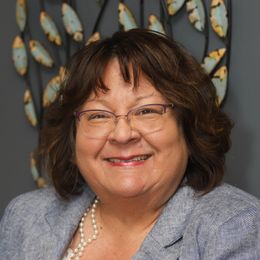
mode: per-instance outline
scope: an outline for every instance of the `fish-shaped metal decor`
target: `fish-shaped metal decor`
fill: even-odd
[[[16,21],[19,28],[21,32],[23,32],[25,28],[27,19],[26,6],[26,0],[17,0],[16,3]]]
[[[228,29],[228,25],[227,10],[225,5],[224,0],[212,0],[211,4],[210,13],[210,18],[211,24],[213,29],[219,37],[224,38],[226,37]]]
[[[90,36],[85,45],[87,45],[93,42],[100,40],[101,37],[99,32],[96,32]]]
[[[134,16],[130,11],[126,5],[122,3],[119,3],[118,8],[119,19],[119,23],[123,26],[124,31],[129,31],[127,30],[133,29],[138,27]]]
[[[166,34],[164,29],[161,23],[155,15],[149,15],[148,20],[148,29],[158,32],[163,33],[161,34]]]
[[[48,107],[56,98],[59,90],[60,90],[61,84],[61,79],[60,75],[56,75],[58,76],[53,77],[48,83],[44,91],[43,98],[43,105],[44,107]]]
[[[218,100],[218,105],[222,105],[221,104],[224,99],[226,93],[227,87],[227,80],[228,74],[227,67],[225,66],[223,66],[219,68],[213,76],[212,81],[216,89]]]
[[[30,40],[29,43],[30,51],[33,57],[36,61],[42,65],[43,65],[49,68],[53,67],[54,63],[54,62],[48,51],[46,49],[39,41],[34,40]]]
[[[83,40],[83,27],[77,14],[73,8],[69,5],[67,3],[63,3],[62,6],[62,17],[63,23],[68,34],[72,36],[75,41],[80,42]]]
[[[175,15],[181,8],[184,5],[185,1],[186,0],[167,0],[167,4],[168,14],[171,15]]]
[[[20,36],[16,36],[13,43],[12,50],[12,56],[15,68],[19,75],[23,76],[24,75],[27,73],[28,65],[28,61],[26,49],[23,40]]]
[[[200,31],[204,31],[205,25],[205,11],[204,6],[202,2],[202,0],[188,0],[186,3],[186,7],[188,14],[188,16],[189,20],[196,29]]]
[[[42,188],[47,186],[45,179],[42,177],[41,177],[37,167],[36,159],[35,158],[34,153],[31,153],[30,158],[30,164],[31,172],[33,179],[36,183],[38,188]]]
[[[31,93],[29,89],[27,89],[24,94],[24,107],[26,116],[28,120],[31,124],[31,125],[35,127],[38,123],[37,117],[36,115],[35,108],[33,102]]]
[[[203,61],[202,66],[209,75],[221,60],[224,57],[226,50],[225,48],[220,48],[222,49],[218,49],[211,52],[205,57]]]
[[[41,11],[40,16],[40,21],[41,27],[42,27],[44,32],[48,38],[49,41],[54,43],[59,46],[62,44],[62,40],[57,27],[55,23],[51,17],[44,11]]]

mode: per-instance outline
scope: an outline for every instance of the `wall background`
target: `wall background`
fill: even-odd
[[[259,118],[260,108],[259,98],[260,94],[259,82],[260,38],[259,28],[260,18],[258,11],[260,7],[260,1],[256,0],[247,1],[237,0],[233,2],[233,28],[229,86],[228,95],[223,110],[233,118],[235,125],[232,134],[233,146],[227,157],[227,168],[226,181],[251,193],[260,198],[260,122]],[[19,33],[15,20],[15,0],[1,2],[0,17],[1,48],[0,53],[0,84],[1,88],[0,101],[0,116],[1,120],[0,135],[0,216],[10,200],[19,194],[35,189],[36,187],[32,179],[29,167],[29,154],[37,145],[37,132],[28,124],[23,112],[23,95],[25,88],[25,84],[14,70],[11,58],[11,48],[14,37]],[[184,44],[196,57],[200,57],[203,50],[203,38],[191,26],[187,20],[184,13],[174,19],[174,37]],[[81,17],[84,17],[85,34],[89,36],[99,10],[96,0],[90,2],[87,9],[85,1],[77,1]],[[117,29],[117,1],[110,1],[103,18],[100,31],[103,36],[109,35]],[[39,6],[38,1],[28,0],[31,30],[34,38],[47,42],[38,24]],[[47,11],[56,18],[59,11],[60,1],[45,0]],[[148,0],[146,6],[145,14],[158,13],[158,0]],[[138,18],[138,0],[124,1]],[[219,45],[216,39],[209,48],[213,49]],[[209,4],[210,0],[205,0]]]

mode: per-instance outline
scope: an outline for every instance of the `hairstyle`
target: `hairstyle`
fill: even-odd
[[[122,76],[126,82],[132,82],[137,88],[140,74],[144,75],[169,102],[175,104],[175,113],[177,120],[181,127],[189,150],[189,158],[185,176],[186,184],[203,194],[208,192],[221,183],[224,174],[225,154],[230,149],[230,133],[232,124],[228,117],[218,107],[215,88],[210,79],[198,63],[185,49],[168,37],[148,30],[134,29],[126,32],[116,32],[111,37],[100,40],[85,46],[73,56],[66,68],[65,77],[61,90],[56,100],[48,109],[45,117],[46,121],[42,133],[40,147],[40,153],[47,171],[57,192],[64,198],[81,193],[84,181],[75,162],[75,140],[76,128],[74,112],[79,109],[93,92],[108,90],[102,80],[103,74],[109,61],[114,58],[118,59]]]

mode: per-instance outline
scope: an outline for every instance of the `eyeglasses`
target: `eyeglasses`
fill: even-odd
[[[81,111],[76,111],[74,114],[78,121],[79,125],[83,130],[86,136],[93,138],[100,138],[108,136],[110,132],[112,132],[120,118],[126,119],[132,128],[142,133],[142,134],[146,134],[161,130],[164,125],[164,121],[167,120],[165,115],[169,108],[174,108],[174,104],[148,104],[129,110],[127,114],[123,115],[117,115],[114,113],[109,111],[97,109],[92,109]]]

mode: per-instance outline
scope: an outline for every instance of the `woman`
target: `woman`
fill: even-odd
[[[75,54],[67,68],[64,85],[58,99],[49,109],[42,138],[41,152],[54,187],[25,194],[12,201],[6,210],[1,222],[0,236],[1,240],[0,251],[0,259],[178,259],[260,259],[260,204],[257,199],[236,188],[222,183],[225,153],[229,150],[230,143],[229,136],[232,125],[229,119],[217,106],[215,89],[209,78],[201,68],[199,64],[176,43],[164,36],[144,30],[137,29],[126,32],[115,33],[112,37],[92,43]]]

